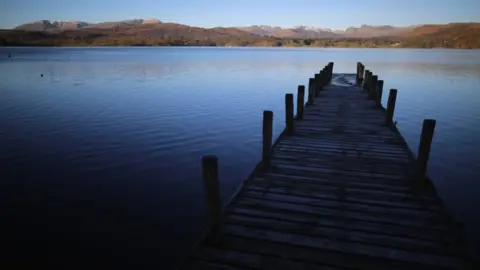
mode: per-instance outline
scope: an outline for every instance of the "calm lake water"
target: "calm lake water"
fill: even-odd
[[[395,118],[399,128],[412,149],[416,152],[423,118],[433,118],[438,121],[432,148],[429,172],[441,196],[456,218],[466,223],[470,243],[479,245],[480,233],[473,228],[480,226],[478,207],[480,200],[480,50],[312,49],[207,48],[0,48],[0,126],[1,198],[6,199],[2,212],[3,232],[9,241],[10,253],[21,252],[30,260],[60,266],[65,262],[75,266],[104,263],[120,266],[155,266],[170,269],[178,257],[183,255],[205,226],[200,160],[203,154],[218,154],[222,197],[225,202],[260,159],[262,110],[274,110],[274,137],[278,136],[283,129],[284,93],[296,92],[297,84],[308,84],[308,78],[330,61],[336,62],[334,72],[354,73],[359,60],[386,82],[384,89],[395,88],[399,90]]]

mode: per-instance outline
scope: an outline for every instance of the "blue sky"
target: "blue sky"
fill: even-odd
[[[80,20],[96,22],[140,18],[157,18],[162,21],[173,22],[203,27],[258,25],[262,24],[289,27],[297,25],[303,25],[323,27],[335,29],[343,29],[350,26],[358,26],[362,24],[379,25],[387,24],[400,26],[413,24],[476,21],[480,21],[480,0],[301,0],[262,0],[174,0],[170,1],[158,0],[2,0],[0,4],[0,28],[10,28],[23,23],[42,19],[57,20]]]

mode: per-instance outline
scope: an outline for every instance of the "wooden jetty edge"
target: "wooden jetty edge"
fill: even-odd
[[[263,112],[263,137],[262,160],[222,209],[220,198],[216,156],[203,156],[202,163],[209,226],[178,269],[316,269],[472,269],[460,224],[454,222],[427,176],[427,166],[436,120],[424,119],[417,159],[413,154],[396,128],[393,119],[397,90],[390,89],[387,108],[382,107],[383,81],[358,62],[356,74],[333,74],[333,62],[309,79],[308,87],[298,86],[296,117],[294,114],[294,94],[285,94],[286,115],[286,128],[272,146],[272,111]]]

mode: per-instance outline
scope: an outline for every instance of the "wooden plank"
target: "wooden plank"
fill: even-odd
[[[306,226],[312,226],[316,227],[322,226],[340,228],[346,230],[357,231],[369,233],[375,233],[381,235],[420,239],[437,243],[440,245],[456,245],[457,241],[454,235],[450,233],[445,233],[441,231],[430,230],[429,228],[414,228],[392,224],[373,223],[366,221],[360,221],[352,219],[345,219],[342,217],[322,218],[318,218],[314,215],[310,214],[291,212],[287,214],[282,210],[262,209],[252,209],[247,206],[237,205],[233,205],[228,209],[227,213],[231,213],[249,216],[267,218],[283,221],[296,222],[304,224]]]
[[[343,190],[337,191],[336,190],[314,189],[307,187],[303,189],[298,187],[290,187],[286,185],[278,186],[278,185],[258,183],[251,183],[245,186],[245,191],[269,192],[277,194],[284,194],[293,195],[305,198],[309,198],[317,200],[341,200],[351,203],[385,207],[391,209],[399,208],[400,209],[408,209],[421,211],[429,213],[440,213],[440,208],[419,202],[402,200],[402,201],[377,198],[373,197],[369,198],[365,198],[352,196]]]
[[[437,212],[431,212],[413,209],[394,208],[377,205],[356,203],[347,201],[343,198],[340,200],[323,200],[317,197],[317,198],[297,196],[293,194],[283,194],[270,192],[267,188],[263,193],[262,191],[245,189],[241,195],[244,198],[250,198],[266,200],[273,202],[282,202],[302,206],[312,206],[325,208],[338,209],[366,214],[374,216],[396,218],[411,218],[418,221],[421,220],[430,223],[442,223],[442,215]],[[339,197],[343,197],[341,194]]]
[[[337,216],[344,219],[349,219],[367,222],[387,224],[394,224],[413,227],[424,228],[429,228],[432,230],[437,230],[448,231],[449,227],[445,224],[432,221],[405,219],[393,219],[389,217],[374,215],[368,215],[343,209],[330,208],[314,206],[309,206],[293,204],[285,202],[273,201],[255,198],[250,198],[241,196],[243,197],[238,197],[235,203],[246,207],[250,207],[254,209],[273,209],[285,211],[285,215],[291,212],[296,212],[308,214],[317,215],[317,218],[324,218]]]
[[[321,167],[319,166],[315,167],[299,166],[294,165],[284,164],[277,162],[272,161],[272,169],[278,168],[281,169],[287,169],[294,170],[298,171],[298,175],[302,175],[302,172],[326,172],[337,173],[343,175],[356,175],[366,177],[373,177],[389,179],[400,180],[404,178],[401,176],[390,174],[383,174],[375,172],[371,172],[351,170],[350,168],[332,168],[326,165]]]
[[[347,230],[337,227],[317,226],[313,226],[291,221],[282,221],[260,217],[255,217],[243,215],[229,215],[225,220],[226,224],[239,225],[277,231],[281,232],[315,236],[344,241],[351,242],[355,242],[402,249],[408,250],[439,254],[455,255],[457,252],[457,246],[451,245],[439,245],[435,242],[418,239],[378,234],[379,233],[369,233],[351,230]]]
[[[355,254],[394,260],[440,267],[449,267],[453,269],[465,269],[465,265],[463,261],[454,257],[444,255],[440,256],[435,254],[425,253],[382,247],[371,245],[334,240],[323,238],[291,233],[285,233],[263,229],[227,224],[222,229],[225,234],[260,240],[265,240],[273,242],[286,243],[293,245],[333,251],[350,253]]]

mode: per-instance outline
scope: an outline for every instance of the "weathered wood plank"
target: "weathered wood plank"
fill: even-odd
[[[293,185],[289,185],[284,183],[278,184],[273,182],[282,180],[274,180],[272,181],[255,182],[245,185],[245,190],[249,190],[261,192],[269,192],[278,194],[293,195],[305,198],[324,200],[344,201],[358,204],[362,204],[376,206],[380,206],[388,208],[392,208],[409,209],[423,211],[431,213],[441,212],[439,207],[429,205],[424,203],[407,200],[392,200],[373,197],[369,198],[355,197],[345,191],[349,186],[336,185],[337,191],[335,188],[329,189],[322,189],[321,186],[308,186],[304,188],[300,188]]]
[[[374,216],[406,218],[411,218],[417,220],[423,220],[430,223],[438,222],[439,224],[442,217],[440,213],[411,209],[394,208],[381,205],[363,204],[350,202],[340,197],[344,197],[341,190],[335,193],[340,198],[337,200],[324,200],[318,197],[307,197],[290,193],[278,193],[270,192],[269,188],[263,191],[246,189],[240,194],[244,197],[267,200],[274,202],[283,202],[297,205],[314,206],[351,211],[367,214]]]
[[[407,269],[416,270],[439,270],[447,268],[435,266],[412,264],[404,262],[381,258],[374,258],[367,256],[337,252],[329,250],[323,250],[302,246],[295,246],[288,243],[275,242],[259,240],[252,238],[248,238],[226,235],[223,247],[229,249],[244,250],[261,254],[278,256],[285,258],[325,264],[341,267],[347,269],[376,270],[403,270]]]
[[[437,254],[455,255],[457,250],[455,245],[444,245],[440,246],[438,243],[421,239],[407,238],[395,236],[384,235],[376,233],[369,233],[352,230],[347,230],[337,227],[317,226],[313,226],[296,222],[276,220],[262,217],[255,217],[243,215],[237,215],[233,214],[228,216],[225,220],[226,224],[238,225],[282,232],[316,236],[337,240],[370,244],[381,246],[397,248],[407,250],[415,250],[428,253]]]
[[[282,210],[266,209],[252,209],[247,206],[237,205],[233,205],[228,209],[227,213],[231,213],[256,217],[270,218],[276,220],[302,223],[306,226],[310,226],[317,227],[322,226],[338,228],[346,230],[357,231],[369,233],[374,233],[389,236],[394,236],[417,239],[439,243],[439,245],[456,245],[457,241],[455,237],[452,233],[445,233],[442,231],[431,230],[428,228],[415,228],[403,226],[395,224],[390,224],[374,223],[366,221],[360,221],[352,219],[344,219],[343,217],[319,218],[315,215],[306,213],[290,212],[286,213]]]
[[[405,226],[424,228],[429,228],[432,230],[437,230],[448,231],[449,227],[445,224],[429,220],[401,219],[395,219],[387,216],[375,215],[368,215],[364,213],[360,213],[339,208],[331,208],[294,204],[286,202],[274,201],[264,200],[266,199],[244,197],[242,196],[235,201],[237,204],[250,207],[254,209],[277,209],[287,212],[295,212],[318,215],[319,218],[330,216],[338,216],[343,218],[361,221],[389,224],[395,224]]]
[[[225,234],[274,242],[278,242],[330,251],[343,252],[395,260],[441,267],[449,267],[453,269],[465,269],[465,265],[463,261],[458,258],[445,255],[430,254],[430,253],[415,252],[404,250],[357,243],[334,240],[323,238],[291,233],[284,233],[265,229],[255,228],[236,225],[226,224],[222,229]]]

